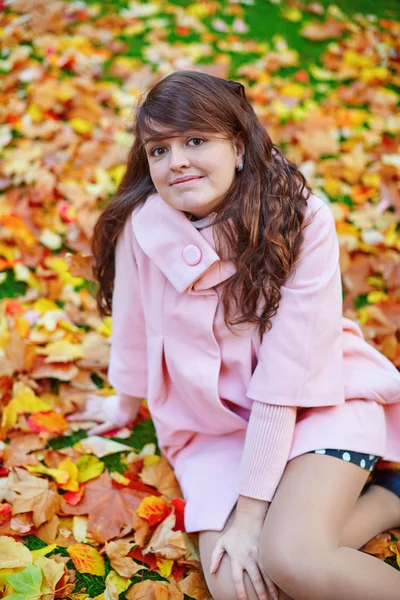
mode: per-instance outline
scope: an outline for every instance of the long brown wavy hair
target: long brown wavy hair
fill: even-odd
[[[168,135],[184,135],[186,131],[213,132],[228,136],[233,142],[240,133],[244,144],[244,168],[236,174],[228,191],[216,210],[217,214],[214,224],[216,251],[221,257],[223,248],[237,268],[237,272],[224,283],[221,298],[227,327],[246,322],[258,323],[261,341],[265,331],[272,328],[270,319],[277,311],[281,297],[280,288],[296,264],[303,238],[304,210],[311,190],[300,170],[282,154],[258,119],[241,83],[216,77],[199,71],[179,71],[166,76],[149,90],[144,101],[139,100],[133,126],[134,142],[129,152],[126,170],[116,193],[97,221],[92,242],[93,270],[99,285],[96,300],[101,316],[111,315],[115,271],[115,248],[117,239],[133,209],[156,190],[151,178],[143,140],[147,134],[163,140]]]

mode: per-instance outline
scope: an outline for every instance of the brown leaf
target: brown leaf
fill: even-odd
[[[142,548],[149,538],[151,530],[148,520],[142,519],[135,511],[132,516],[132,525],[134,532],[134,544]]]
[[[334,20],[330,20],[324,23],[316,21],[311,23],[307,25],[301,30],[300,34],[309,39],[315,41],[319,41],[328,39],[333,38],[338,38],[346,28],[345,24]]]
[[[69,270],[72,275],[76,277],[81,277],[89,280],[93,280],[94,278],[92,267],[93,261],[93,257],[90,255],[85,256],[79,253],[75,254],[67,253],[65,256],[67,262],[69,266]]]
[[[132,529],[132,515],[138,508],[142,500],[147,494],[126,488],[119,489],[113,486],[112,480],[107,471],[99,477],[86,484],[82,501],[77,506],[64,505],[63,513],[69,515],[88,515],[88,531],[95,540],[102,543],[129,533]]]
[[[131,550],[134,544],[134,542],[123,539],[114,541],[106,542],[105,547],[105,551],[111,562],[111,565],[116,572],[121,576],[127,578],[131,578],[134,574],[143,569],[143,565],[140,565],[127,555]]]
[[[32,452],[43,449],[46,445],[44,441],[40,439],[38,435],[33,433],[24,435],[19,434],[13,438],[4,450],[3,457],[4,465],[8,468],[27,465],[35,465],[38,461],[35,454]]]
[[[169,600],[168,588],[166,584],[156,581],[149,580],[145,580],[132,586],[126,594],[126,600]]]
[[[62,497],[58,494],[56,485],[46,479],[37,477],[30,475],[26,470],[17,467],[10,475],[10,481],[9,486],[11,491],[16,494],[12,502],[13,510],[13,514],[18,514],[33,511],[33,523],[37,527],[52,518],[60,509],[63,503]]]
[[[175,526],[175,514],[172,513],[164,519],[156,529],[145,549],[142,550],[143,555],[150,552],[157,554],[167,559],[174,560],[184,557],[186,554],[186,546],[184,537],[182,531],[173,531],[173,527]]]
[[[178,587],[183,593],[188,595],[199,600],[213,600],[210,594],[206,583],[202,574],[198,571],[192,571],[187,577],[182,580],[178,582]]]
[[[154,487],[164,496],[168,499],[177,498],[182,498],[182,493],[180,489],[179,484],[169,463],[165,457],[161,456],[159,461],[153,465],[145,466],[142,471],[140,476],[142,481],[146,484]]]

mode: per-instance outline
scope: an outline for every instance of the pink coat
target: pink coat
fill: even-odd
[[[339,261],[339,248],[333,216],[328,206],[316,196],[310,196],[306,216],[315,211],[314,221],[307,227],[299,265],[281,288],[282,298],[270,332],[265,334],[261,346],[255,325],[237,326],[235,335],[225,326],[218,298],[223,282],[235,272],[234,264],[216,254],[212,225],[198,231],[182,212],[167,205],[158,194],[153,194],[131,214],[117,243],[109,381],[117,390],[135,396],[146,397],[156,430],[160,448],[174,468],[186,500],[185,525],[188,532],[210,529],[222,530],[238,496],[238,473],[252,401],[299,407],[290,459],[312,449],[335,448],[376,454],[400,463],[400,373],[387,358],[366,342],[359,325],[342,316],[342,292]]]

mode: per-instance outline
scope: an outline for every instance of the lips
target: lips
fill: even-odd
[[[177,185],[190,182],[191,181],[196,181],[202,178],[202,176],[192,176],[194,177],[189,177],[178,179],[173,182],[172,181],[172,185]]]

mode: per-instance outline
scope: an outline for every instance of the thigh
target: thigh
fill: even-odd
[[[218,539],[229,529],[235,517],[236,504],[231,512],[224,528],[222,531],[203,531],[199,532],[199,549],[202,568],[209,590],[214,600],[237,600],[237,595],[232,576],[231,565],[229,557],[227,553],[224,554],[217,572],[211,575],[209,572],[212,554]],[[250,579],[245,571],[244,579],[248,600],[259,600]]]
[[[288,463],[266,517],[260,540],[260,551],[265,570],[275,583],[286,591],[285,582],[289,578],[296,578],[300,572],[316,573],[328,567],[326,560],[332,550],[338,547],[344,529],[368,476],[368,472],[356,465],[328,455],[304,454],[292,460]]]

